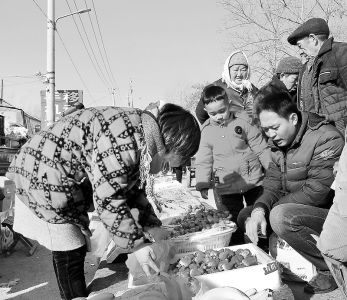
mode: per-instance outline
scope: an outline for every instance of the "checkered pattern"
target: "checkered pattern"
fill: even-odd
[[[81,110],[62,119],[51,126],[47,131],[43,131],[31,138],[21,149],[12,162],[7,176],[15,181],[18,197],[40,218],[52,223],[70,223],[78,225],[82,229],[87,229],[89,221],[87,213],[90,203],[83,197],[82,192],[73,180],[79,172],[86,171],[93,185],[93,199],[96,210],[108,230],[114,235],[114,239],[117,245],[124,248],[132,248],[135,240],[143,236],[142,230],[137,226],[130,212],[130,208],[127,202],[128,192],[138,182],[139,174],[140,148],[144,143],[144,136],[141,121],[141,110],[126,108],[102,107],[104,108],[90,108]]]

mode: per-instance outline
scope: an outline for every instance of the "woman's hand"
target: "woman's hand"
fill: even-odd
[[[160,271],[158,267],[154,261],[156,258],[155,254],[151,246],[145,246],[134,252],[134,254],[144,272],[147,276],[151,276],[150,269],[154,270],[157,275]]]
[[[167,239],[170,233],[169,231],[163,228],[159,227],[146,227],[145,226],[144,231],[149,233],[152,237],[154,240],[154,242],[158,242],[158,241]]]

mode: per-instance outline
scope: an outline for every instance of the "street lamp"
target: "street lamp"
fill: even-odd
[[[55,36],[56,24],[58,20],[72,15],[81,14],[92,11],[88,9],[81,10],[59,17],[55,20],[55,0],[48,0],[47,7],[47,71],[46,76],[47,80],[46,97],[46,103],[47,111],[46,109],[47,117],[47,126],[49,126],[55,122]]]

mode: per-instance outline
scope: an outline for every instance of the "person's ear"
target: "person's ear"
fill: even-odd
[[[319,41],[318,40],[317,36],[314,34],[310,34],[309,37],[312,41],[315,46],[317,45]]]
[[[299,121],[299,119],[297,113],[292,113],[289,118],[289,119],[293,125],[297,125]]]

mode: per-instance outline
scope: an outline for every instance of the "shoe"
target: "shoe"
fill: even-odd
[[[305,293],[314,294],[321,294],[330,292],[338,288],[334,278],[330,272],[331,271],[316,271],[318,272],[304,287],[304,291]]]

